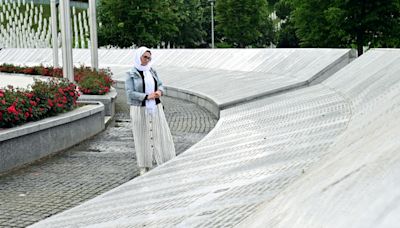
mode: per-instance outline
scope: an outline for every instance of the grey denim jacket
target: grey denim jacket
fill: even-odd
[[[127,98],[127,102],[129,105],[140,106],[142,105],[142,101],[145,99],[146,95],[143,90],[143,80],[140,74],[137,70],[136,68],[132,68],[131,71],[127,72],[127,76],[125,82],[125,87]],[[162,81],[158,78],[157,72],[152,68],[151,67],[150,71],[153,77],[157,83],[157,89],[161,91],[164,95],[164,89]]]

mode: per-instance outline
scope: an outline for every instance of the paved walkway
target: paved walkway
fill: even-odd
[[[125,112],[119,112],[116,117],[116,125],[109,128],[92,139],[84,142],[77,146],[63,153],[7,175],[0,177],[0,227],[24,227],[79,204],[126,182],[138,176],[138,170],[135,164],[135,158],[132,134],[130,130],[129,115]],[[196,105],[185,101],[165,97],[164,102],[167,117],[174,139],[176,149],[178,154],[184,151],[204,137],[215,125],[217,120],[208,112]]]

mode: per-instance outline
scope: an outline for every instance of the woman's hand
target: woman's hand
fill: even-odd
[[[158,96],[155,98],[160,98],[162,96],[162,92],[159,90],[158,90],[154,93]]]
[[[154,92],[149,95],[148,95],[147,99],[150,100],[154,99],[159,98],[162,96],[162,92],[158,90],[159,91]]]

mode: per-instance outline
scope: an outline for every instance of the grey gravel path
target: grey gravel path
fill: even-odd
[[[24,227],[77,205],[134,178],[139,174],[136,166],[133,139],[130,127],[129,114],[124,110],[117,113],[115,126],[110,126],[103,132],[93,138],[78,145],[60,154],[9,174],[0,177],[0,227]],[[164,97],[165,112],[173,135],[177,154],[181,153],[200,140],[215,126],[217,119],[204,109],[194,104],[181,100]]]

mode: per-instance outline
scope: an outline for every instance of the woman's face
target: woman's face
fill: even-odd
[[[147,51],[148,52],[146,52],[142,55],[140,59],[141,61],[141,65],[146,66],[151,60],[151,53]]]

